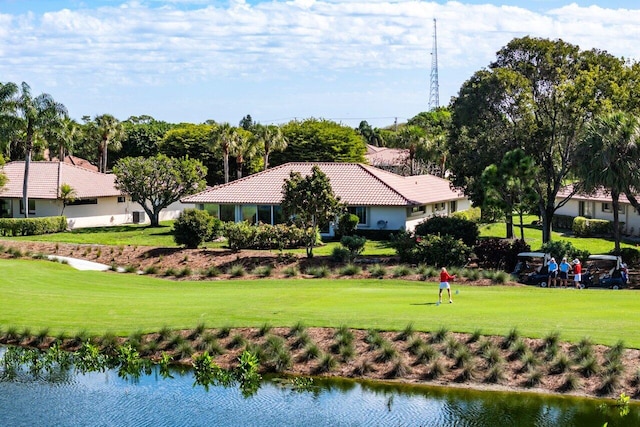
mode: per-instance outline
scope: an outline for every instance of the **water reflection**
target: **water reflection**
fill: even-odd
[[[632,404],[628,416],[620,417],[618,410],[610,405],[600,408],[601,401],[563,397],[553,397],[524,393],[502,393],[328,379],[266,378],[254,392],[247,394],[238,383],[231,385],[212,382],[207,386],[199,384],[194,371],[156,365],[137,376],[123,376],[117,367],[89,372],[71,369],[64,372],[53,365],[50,371],[42,364],[34,364],[31,353],[27,364],[13,368],[13,375],[7,375],[6,367],[12,365],[4,360],[0,368],[3,380],[0,384],[0,419],[3,425],[15,426],[30,425],[145,425],[172,426],[176,425],[257,426],[449,426],[601,426],[607,421],[611,427],[640,425],[639,407]]]

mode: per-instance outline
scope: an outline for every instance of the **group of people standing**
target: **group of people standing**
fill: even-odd
[[[569,273],[573,271],[574,275],[573,280],[576,288],[581,289],[582,271],[582,267],[579,259],[575,259],[569,264],[566,257],[564,257],[559,265],[553,257],[552,257],[548,265],[548,287],[557,287],[559,283],[559,288],[568,287],[570,283],[569,277]]]

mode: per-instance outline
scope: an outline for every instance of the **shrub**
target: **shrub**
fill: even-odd
[[[304,230],[292,225],[281,224],[273,225],[265,224],[251,225],[247,222],[243,222],[237,223],[229,222],[224,225],[222,233],[227,240],[229,248],[235,251],[242,249],[280,249],[304,246],[304,239],[305,235]]]
[[[393,276],[396,277],[400,277],[407,276],[413,273],[413,272],[410,266],[403,264],[402,264],[395,267],[394,266],[393,272]]]
[[[311,267],[307,269],[306,273],[314,277],[315,278],[324,278],[328,277],[331,273],[331,269],[328,266],[324,265],[323,265],[315,267]]]
[[[598,219],[590,219],[579,216],[572,219],[571,229],[577,237],[589,237],[595,235],[607,235],[611,233],[613,229],[611,221]]]
[[[38,235],[62,232],[67,230],[67,221],[65,216],[57,216],[55,217],[31,218],[0,218],[0,234],[3,236],[17,236]]]
[[[413,336],[415,332],[415,330],[413,322],[410,322],[403,330],[399,332],[397,336],[396,335],[395,340],[400,341],[405,341]]]
[[[340,241],[341,245],[348,250],[349,256],[349,261],[355,260],[362,252],[366,243],[367,238],[359,236],[343,236]]]
[[[185,209],[174,222],[173,229],[174,241],[179,245],[184,245],[188,248],[197,248],[200,244],[211,236],[214,226],[215,218],[210,215],[206,210],[194,209]]]
[[[335,357],[330,354],[326,353],[320,357],[316,370],[319,374],[320,373],[332,371],[336,367],[338,363]]]
[[[436,360],[440,357],[440,353],[432,345],[426,344],[417,351],[416,358],[416,364],[422,364],[431,362],[431,361]]]
[[[256,276],[263,277],[269,277],[272,275],[274,267],[271,265],[268,265],[264,266],[260,266],[255,268],[253,272]]]
[[[482,212],[479,207],[473,207],[464,211],[459,211],[455,212],[450,215],[451,217],[456,218],[462,219],[476,223],[480,222]]]
[[[228,273],[231,277],[241,277],[247,274],[244,266],[241,264],[234,264],[229,268]]]
[[[339,237],[347,236],[351,236],[355,233],[359,220],[358,216],[347,212],[340,216],[338,220],[337,226],[336,233]]]
[[[621,249],[619,254],[625,263],[630,264],[637,264],[640,260],[640,251],[635,248],[626,247]],[[614,251],[610,252],[613,254]]]
[[[332,251],[332,259],[337,262],[348,262],[350,257],[350,253],[348,249],[343,247],[334,247]]]
[[[299,270],[294,266],[288,266],[290,267],[286,267],[283,271],[283,274],[287,277],[295,277],[299,275]]]
[[[436,236],[449,236],[456,240],[461,240],[466,246],[472,246],[476,244],[479,236],[479,231],[476,223],[462,218],[441,216],[433,216],[415,226],[415,234],[419,236],[435,235]]]
[[[574,247],[572,243],[567,241],[557,240],[549,241],[542,245],[540,251],[549,253],[558,260],[559,260],[566,256],[569,259],[577,258],[582,259],[587,259],[590,253],[586,250],[580,250]]]
[[[506,379],[505,370],[503,365],[497,364],[492,366],[491,366],[485,379],[486,383],[491,383],[493,384],[500,383]]]
[[[408,233],[401,233],[393,237],[390,245],[395,249],[401,261],[414,264],[426,264],[439,266],[443,265],[454,266],[461,266],[466,264],[471,253],[470,247],[465,244],[460,240],[448,235],[438,236],[434,235],[430,235],[422,237],[415,237]]]
[[[480,241],[474,248],[474,252],[478,259],[480,265],[486,268],[502,268],[506,271],[512,272],[517,262],[517,253],[530,251],[530,246],[525,242],[519,239],[513,240],[494,238],[488,238]]]

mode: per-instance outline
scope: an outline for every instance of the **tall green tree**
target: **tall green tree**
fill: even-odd
[[[59,186],[58,196],[62,202],[63,206],[60,215],[62,216],[66,207],[67,206],[75,201],[77,194],[76,190],[69,184],[63,183]]]
[[[150,158],[140,157],[131,157],[119,160],[113,170],[116,188],[130,196],[133,201],[140,204],[150,218],[152,227],[157,227],[159,223],[159,216],[162,209],[186,196],[203,190],[206,186],[206,169],[199,160],[185,158],[183,159],[170,158],[161,154]]]
[[[230,147],[230,154],[235,156],[237,172],[237,179],[242,178],[243,171],[243,167],[246,161],[251,159],[258,153],[259,147],[258,141],[253,136],[252,132],[249,131],[242,128],[236,128],[233,137],[233,142]]]
[[[224,175],[224,183],[229,183],[229,156],[232,151],[237,138],[237,129],[228,123],[222,123],[212,129],[211,134],[211,146],[216,147],[221,151],[222,155]]]
[[[327,120],[309,119],[302,121],[292,121],[282,126],[282,132],[288,143],[285,150],[271,154],[270,164],[278,165],[288,162],[304,162],[308,161],[319,162],[364,162],[364,155],[366,151],[366,146],[363,140],[353,128]]]
[[[99,171],[106,173],[108,166],[108,151],[110,147],[114,151],[118,151],[122,146],[122,140],[124,136],[124,129],[120,121],[110,114],[103,114],[95,117],[93,129],[98,139],[98,151],[99,155],[98,166]]]
[[[200,160],[207,169],[207,181],[209,185],[215,185],[223,182],[223,177],[220,166],[221,158],[216,148],[211,142],[211,135],[216,125],[214,124],[195,124],[183,123],[176,125],[172,125],[171,129],[167,130],[159,144],[158,149],[160,154],[164,154],[170,157],[179,158],[188,157]],[[154,157],[157,153],[150,155]],[[151,156],[144,155],[146,158]]]
[[[291,172],[289,178],[283,185],[283,198],[281,206],[285,215],[292,218],[294,223],[305,230],[306,252],[308,258],[313,257],[313,250],[320,227],[326,226],[340,213],[344,211],[344,207],[340,202],[339,197],[335,196],[328,177],[322,172],[318,166],[314,164],[311,174],[303,177],[299,172]]]
[[[148,157],[154,156],[160,153],[160,146],[167,132],[176,126],[175,125],[162,121],[157,120],[150,116],[146,115],[140,116],[132,116],[122,122],[124,133],[121,150],[111,155],[111,158],[114,163],[120,158],[141,156]],[[182,157],[187,154],[184,153],[176,157]],[[202,159],[204,164],[207,163]]]
[[[285,150],[288,143],[280,127],[275,125],[256,125],[254,128],[253,134],[262,150],[263,154],[263,164],[264,170],[268,169],[269,163],[269,157],[272,152]]]
[[[63,104],[56,102],[51,95],[44,93],[33,98],[30,86],[24,81],[19,88],[16,84],[9,83],[4,96],[8,99],[1,122],[2,129],[0,134],[10,142],[18,141],[23,142],[25,163],[22,200],[25,218],[27,218],[29,210],[28,184],[30,167],[35,140],[43,138],[43,134],[48,128],[60,126],[61,120],[67,116],[67,111]]]
[[[484,197],[479,180],[483,169],[512,149],[519,147],[532,157],[540,171],[541,179],[537,180],[534,187],[538,196],[538,206],[543,223],[543,242],[551,239],[551,221],[556,210],[567,202],[572,195],[556,202],[556,196],[571,173],[576,146],[588,119],[611,108],[612,100],[625,97],[618,89],[623,84],[625,62],[601,51],[580,51],[579,47],[562,41],[525,37],[513,40],[498,52],[496,60],[485,70],[478,71],[461,89],[459,95],[452,103],[452,129],[449,141],[454,185],[463,188],[476,203]]]
[[[63,161],[67,154],[73,153],[74,148],[78,142],[82,139],[83,133],[81,126],[74,120],[70,118],[64,118],[58,127],[50,127],[45,134],[48,145],[49,153],[49,161],[54,155],[58,157],[59,161]]]
[[[629,194],[630,200],[635,207],[639,207],[635,197],[636,192],[640,187],[640,165],[637,161],[640,157],[640,120],[632,114],[621,112],[615,112],[596,117],[587,127],[576,152],[576,174],[580,181],[581,189],[588,193],[593,193],[602,188],[609,193],[612,201],[613,219],[613,233],[616,253],[620,252],[620,223],[619,219],[620,195]]]
[[[533,159],[525,154],[524,150],[518,148],[508,152],[499,163],[488,166],[482,174],[481,181],[485,189],[485,205],[498,208],[504,213],[506,221],[506,238],[513,238],[513,216],[514,210],[520,217],[520,237],[524,240],[523,214],[535,208],[537,200],[537,195],[533,187],[538,175]]]

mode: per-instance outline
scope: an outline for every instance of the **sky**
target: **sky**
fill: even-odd
[[[381,127],[404,121],[429,108],[435,18],[437,29],[439,104],[446,107],[468,78],[495,60],[496,52],[512,39],[526,36],[561,39],[585,49],[597,48],[633,61],[640,60],[640,3],[636,0],[526,0],[421,1],[417,0],[149,0],[0,0],[0,82],[29,83],[33,94],[48,93],[67,107],[70,116],[75,119],[109,113],[124,121],[131,116],[149,115],[163,121],[199,123],[209,120],[236,124],[249,113],[255,121],[266,124],[313,117],[333,120],[356,128],[362,119]]]

